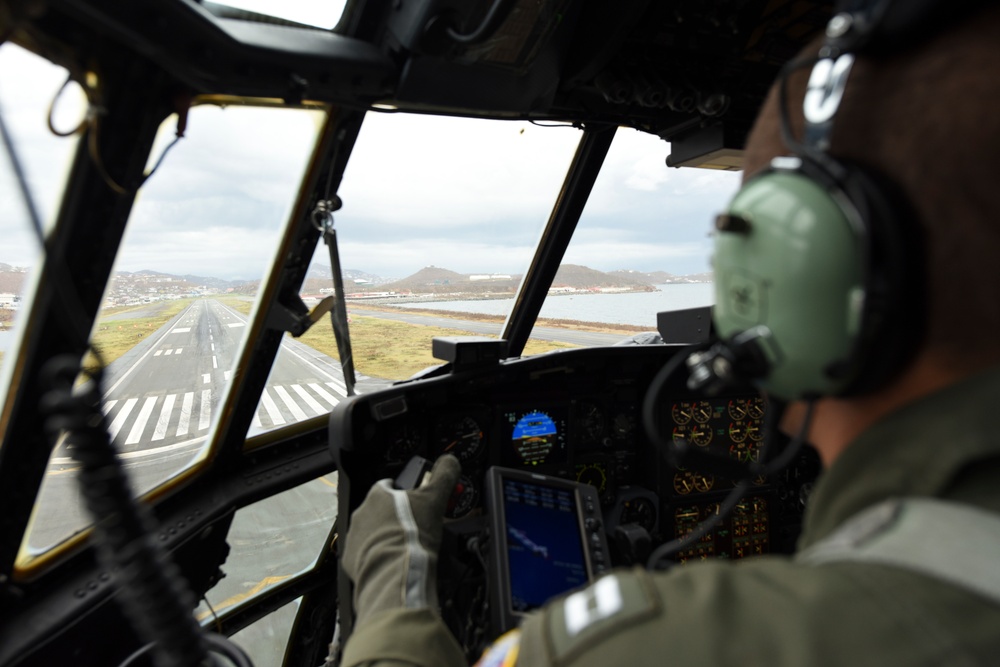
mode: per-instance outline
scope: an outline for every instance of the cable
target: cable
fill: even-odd
[[[177,567],[153,536],[153,520],[148,507],[133,500],[127,479],[111,442],[101,404],[102,368],[88,374],[90,379],[75,392],[73,386],[80,371],[78,360],[72,354],[52,358],[43,368],[43,379],[51,388],[41,399],[41,411],[47,415],[44,424],[46,431],[56,441],[63,432],[66,451],[80,464],[78,477],[85,506],[94,521],[94,540],[99,562],[120,581],[117,599],[139,637],[154,645],[151,649],[158,667],[189,667],[207,662],[207,642],[190,612],[195,606]]]
[[[452,27],[447,28],[446,33],[454,42],[464,45],[473,45],[484,41],[493,35],[510,13],[516,0],[494,0],[484,19],[476,29],[469,33],[460,33]]]

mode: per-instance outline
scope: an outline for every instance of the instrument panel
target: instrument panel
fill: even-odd
[[[640,406],[653,375],[681,348],[672,346],[638,346],[584,349],[503,362],[478,370],[404,383],[342,403],[333,414],[331,436],[341,466],[342,486],[360,489],[345,499],[353,508],[376,479],[395,476],[413,455],[433,459],[450,452],[462,463],[463,477],[447,511],[449,519],[460,519],[483,511],[483,482],[487,468],[494,465],[527,470],[588,483],[598,491],[610,539],[619,526],[639,525],[656,544],[683,534],[717,506],[719,498],[733,488],[733,482],[706,471],[673,466],[661,452],[656,451],[640,424]],[[683,439],[712,454],[745,463],[759,460],[765,437],[764,421],[769,406],[763,397],[747,394],[708,398],[692,396],[682,387],[667,387],[659,414],[660,432],[675,440]],[[784,515],[797,513],[786,501],[799,491],[787,489],[788,479],[753,479],[754,490],[736,512],[750,523],[751,544],[743,545],[737,538],[745,537],[742,524],[715,531],[712,542],[678,559],[707,555],[735,558],[772,551],[770,524],[777,505],[783,505]]]
[[[331,415],[331,444],[340,469],[340,507],[355,509],[376,480],[396,477],[414,454],[433,460],[448,452],[460,460],[463,474],[447,509],[445,548],[459,553],[485,540],[485,472],[492,466],[520,469],[587,483],[598,492],[604,528],[610,545],[610,566],[644,564],[652,548],[688,533],[717,510],[735,483],[709,470],[699,470],[676,464],[650,440],[641,424],[641,405],[654,376],[683,346],[654,345],[579,349],[504,361],[476,369],[406,382],[342,402]],[[775,552],[791,552],[799,532],[805,497],[820,465],[810,448],[784,472],[752,480],[752,488],[727,519],[693,545],[673,557],[676,562],[714,558],[736,559]],[[770,408],[764,397],[745,393],[707,398],[690,394],[680,377],[665,386],[657,407],[657,427],[663,441],[681,440],[716,457],[742,462],[759,461],[766,438],[764,425]],[[455,568],[451,583],[463,588],[476,579],[477,553],[442,554],[442,568]],[[456,624],[475,616],[475,594],[452,591],[453,604],[469,606],[455,613]],[[457,634],[472,654],[476,642]],[[446,587],[449,573],[438,571]],[[773,445],[779,448],[785,443],[780,436]]]

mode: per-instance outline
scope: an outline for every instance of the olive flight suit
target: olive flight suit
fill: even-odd
[[[524,621],[519,635],[483,659],[484,664],[535,666],[684,665],[759,665],[796,667],[818,665],[1000,665],[1000,511],[1000,369],[995,368],[898,410],[862,434],[820,478],[809,500],[798,554],[792,557],[768,556],[737,562],[704,562],[655,575],[638,569],[614,571],[591,586],[554,601]],[[346,645],[343,665],[464,665],[460,650],[437,615],[427,610],[401,609],[382,612],[357,629]],[[938,563],[929,571],[906,561],[912,557]]]

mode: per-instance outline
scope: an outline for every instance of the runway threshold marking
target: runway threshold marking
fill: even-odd
[[[176,394],[168,394],[165,398],[158,420],[155,426],[153,435],[151,440],[156,441],[164,439],[169,422],[169,418],[175,402]]]
[[[130,445],[138,444],[158,398],[154,396],[146,399],[143,404],[130,432],[126,439],[125,444]]]
[[[210,397],[211,399],[211,389],[206,389],[201,392],[201,405],[198,430],[204,430],[208,428],[210,424],[211,410]]]
[[[293,390],[305,402],[308,407],[318,414],[328,411],[324,407],[309,394],[305,390],[302,386],[295,384],[291,386]]]
[[[285,388],[281,386],[275,386],[273,389],[297,421],[302,421],[308,418],[306,414],[292,398]]]
[[[183,397],[181,410],[178,423],[178,427],[175,435],[178,436],[186,435],[189,431],[189,427],[193,404],[193,392],[186,392]]]

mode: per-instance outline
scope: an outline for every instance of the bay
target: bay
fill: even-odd
[[[656,291],[629,293],[591,293],[549,294],[541,310],[540,317],[545,318],[641,326],[656,330],[656,313],[711,305],[714,301],[714,286],[710,283],[656,284]],[[427,302],[420,302],[417,307],[421,309],[461,312],[507,316],[514,303],[514,298],[490,300],[462,300]],[[412,308],[417,304],[397,304],[400,309]]]

